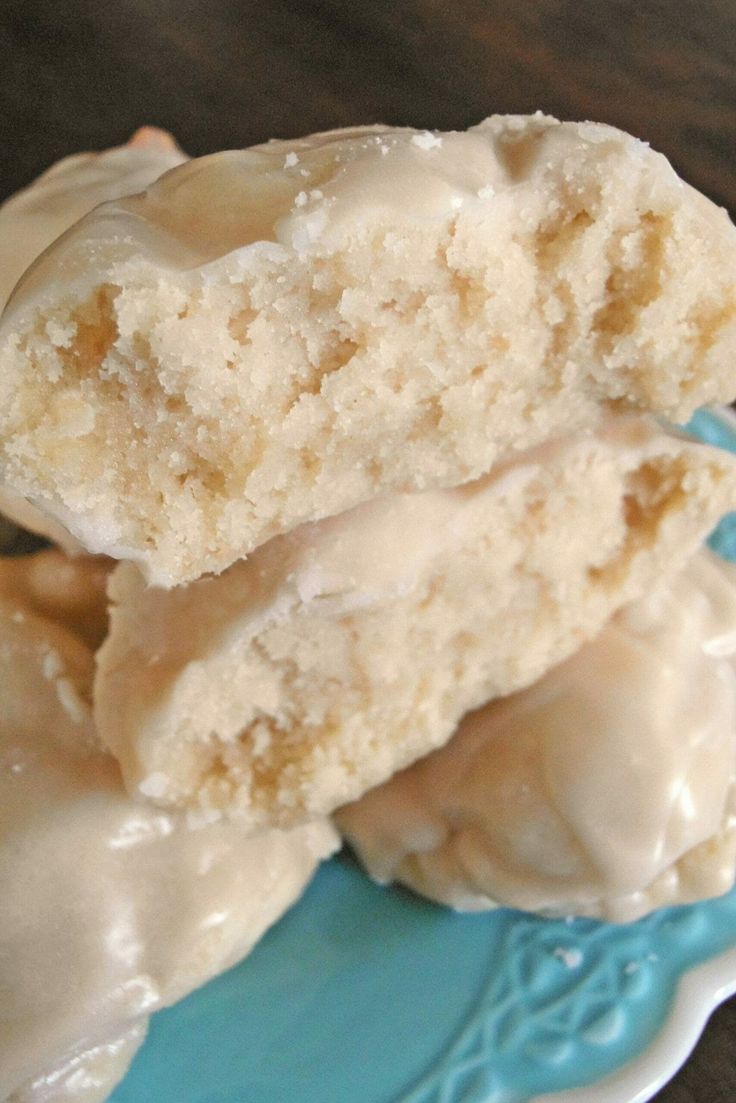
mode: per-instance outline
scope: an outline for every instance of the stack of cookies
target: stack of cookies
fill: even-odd
[[[0,507],[9,519],[59,545],[21,560],[0,559],[3,788],[0,885],[0,965],[13,1012],[0,1046],[0,1099],[31,1103],[61,1070],[84,1070],[104,1099],[142,1038],[146,1016],[244,955],[337,845],[336,823],[378,880],[396,880],[457,909],[510,906],[627,920],[661,904],[723,893],[735,880],[736,572],[701,547],[711,528],[736,502],[736,459],[675,430],[699,405],[730,401],[736,391],[736,230],[723,212],[678,179],[663,156],[607,125],[564,123],[542,116],[494,116],[463,134],[366,127],[188,160],[166,134],[146,129],[123,148],[64,161],[0,209],[0,286],[8,300],[0,327]],[[75,951],[59,974],[59,911]],[[68,969],[80,978],[79,999],[69,1002]],[[35,923],[21,922],[20,882]]]

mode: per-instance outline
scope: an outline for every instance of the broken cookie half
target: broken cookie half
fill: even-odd
[[[682,421],[701,403],[730,400],[736,390],[736,231],[724,212],[679,180],[664,157],[610,126],[566,123],[539,116],[494,116],[465,133],[438,134],[380,127],[330,133],[196,159],[169,172],[144,193],[103,205],[75,226],[29,270],[11,298],[0,332],[0,480],[59,522],[88,550],[137,561],[147,579],[165,587],[221,571],[271,538],[386,493],[448,487],[477,479],[494,465],[561,433],[595,430],[605,405],[654,411]]]
[[[663,430],[647,419],[628,416],[610,419],[597,437],[562,437],[495,469],[491,475],[459,488],[383,498],[277,538],[219,576],[169,590],[148,587],[134,564],[120,564],[111,577],[111,631],[98,656],[94,709],[100,736],[119,760],[129,790],[163,805],[196,808],[206,817],[227,813],[254,827],[291,824],[331,811],[447,741],[466,710],[530,684],[597,634],[613,613],[683,566],[722,514],[736,501],[736,458]]]

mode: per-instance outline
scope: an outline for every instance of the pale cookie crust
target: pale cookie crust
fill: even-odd
[[[463,488],[382,499],[277,538],[220,576],[169,591],[148,587],[135,565],[121,564],[111,576],[111,630],[98,656],[94,703],[100,736],[119,759],[129,791],[165,805],[182,805],[239,816],[251,826],[294,823],[335,809],[448,739],[464,712],[490,698],[526,686],[600,630],[615,610],[682,566],[720,516],[736,501],[736,459],[725,453],[660,431],[643,418],[614,419],[597,438],[562,438]]]
[[[402,881],[417,891],[460,910],[483,910],[503,905],[556,915],[584,914],[626,923],[658,907],[721,895],[733,886],[736,862],[736,568],[702,550],[681,574],[619,613],[591,643],[525,691],[490,704],[465,718],[448,744],[339,812],[335,819],[373,876],[381,882]]]
[[[557,434],[596,426],[603,402],[652,410],[683,421],[697,405],[733,398],[736,349],[736,231],[725,213],[678,179],[666,159],[617,129],[590,123],[564,123],[538,116],[494,116],[465,133],[434,133],[376,127],[325,134],[197,159],[167,174],[144,194],[104,206],[85,219],[33,268],[13,295],[0,335],[0,476],[63,525],[89,550],[137,560],[148,579],[165,586],[221,570],[273,536],[382,494],[451,486],[477,478],[494,463]]]

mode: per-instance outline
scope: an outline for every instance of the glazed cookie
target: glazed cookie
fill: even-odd
[[[628,922],[657,907],[718,896],[733,887],[736,862],[736,568],[702,550],[679,576],[620,612],[595,640],[525,691],[490,704],[465,718],[448,744],[338,813],[337,821],[370,872],[378,881],[402,881],[418,892],[461,910],[481,910],[503,905],[549,914],[581,914]]]
[[[251,826],[288,825],[330,812],[447,740],[468,708],[528,685],[598,632],[615,611],[682,566],[736,497],[736,459],[727,453],[664,432],[645,418],[612,418],[596,438],[573,436],[549,443],[463,488],[383,498],[275,539],[221,575],[171,590],[149,588],[134,564],[120,564],[111,577],[111,631],[98,656],[94,709],[101,738],[120,761],[129,791],[164,805],[199,808],[206,816],[226,811]]]
[[[617,129],[538,116],[494,116],[463,134],[374,127],[329,133],[196,159],[167,174],[143,194],[103,205],[76,226],[21,281],[6,312],[0,337],[0,478],[64,526],[89,550],[138,561],[147,579],[165,587],[221,570],[274,536],[381,495],[455,486],[560,433],[593,429],[605,404],[655,411],[682,421],[700,404],[733,398],[736,339],[736,231],[724,212],[679,180],[664,157]]]

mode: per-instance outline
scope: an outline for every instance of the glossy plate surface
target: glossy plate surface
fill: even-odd
[[[116,1103],[528,1103],[640,1103],[651,1096],[688,1055],[712,1007],[736,989],[736,890],[719,900],[682,908],[665,909],[634,924],[617,926],[586,920],[571,922],[538,919],[505,909],[487,915],[459,916],[405,893],[372,885],[346,856],[325,864],[300,903],[266,937],[246,961],[176,1006],[154,1017],[148,1039],[112,1100]],[[690,427],[700,436],[736,452],[736,421],[728,414],[699,413]],[[735,514],[721,525],[713,539],[718,549],[736,560]]]

